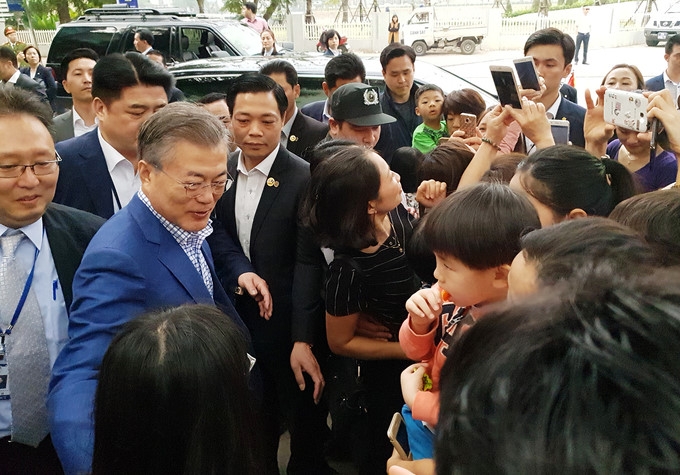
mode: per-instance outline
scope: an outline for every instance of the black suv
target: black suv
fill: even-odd
[[[202,18],[193,14],[185,14],[154,9],[109,7],[89,9],[84,14],[74,21],[61,25],[51,44],[46,64],[56,72],[59,98],[68,97],[61,85],[61,76],[60,64],[64,56],[70,51],[76,48],[85,47],[93,49],[101,56],[113,53],[134,50],[133,41],[136,30],[143,28],[150,30],[154,36],[154,48],[163,52],[171,65],[194,59],[225,56],[248,56],[261,52],[261,42],[256,31],[234,20],[219,20]]]

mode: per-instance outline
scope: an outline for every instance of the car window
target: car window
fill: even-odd
[[[235,23],[227,23],[219,26],[221,32],[224,37],[228,39],[237,50],[244,52],[245,55],[253,55],[261,53],[262,48],[259,36],[252,28]]]
[[[170,27],[159,26],[149,27],[145,25],[136,25],[131,27],[130,27],[126,34],[122,51],[134,51],[134,36],[136,31],[143,28],[148,29],[151,31],[154,37],[153,49],[163,52],[167,60],[171,56],[170,45]]]
[[[106,55],[108,47],[112,37],[116,31],[115,27],[111,26],[93,29],[92,25],[80,27],[66,27],[59,30],[51,45],[48,56],[48,62],[53,67],[60,64],[65,55],[76,47],[86,48],[90,48],[97,52],[100,56]]]
[[[326,100],[326,96],[323,91],[322,86],[323,79],[319,77],[299,77],[298,80],[300,87],[300,96],[296,102],[299,108],[308,103],[322,100]]]

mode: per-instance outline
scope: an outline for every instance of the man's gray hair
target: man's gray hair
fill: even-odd
[[[230,136],[228,131],[217,117],[195,104],[186,102],[175,102],[164,107],[154,114],[141,126],[138,137],[138,158],[162,170],[163,165],[173,155],[169,152],[180,141],[186,141],[197,145],[210,147],[224,144],[228,145],[230,141]]]

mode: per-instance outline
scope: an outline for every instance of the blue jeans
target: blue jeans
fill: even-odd
[[[577,36],[576,41],[575,54],[574,58],[577,63],[578,61],[578,57],[581,45],[583,43],[583,63],[587,62],[588,45],[589,41],[590,33],[578,33]]]
[[[404,405],[401,412],[408,435],[409,444],[413,460],[418,460],[422,459],[433,458],[434,433],[423,424],[423,422],[413,419],[411,409]]]

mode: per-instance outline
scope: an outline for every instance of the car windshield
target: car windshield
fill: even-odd
[[[256,31],[247,26],[233,23],[229,23],[227,24],[223,24],[219,27],[225,38],[227,38],[239,51],[243,51],[248,55],[254,55],[260,53],[262,49],[260,38]]]

